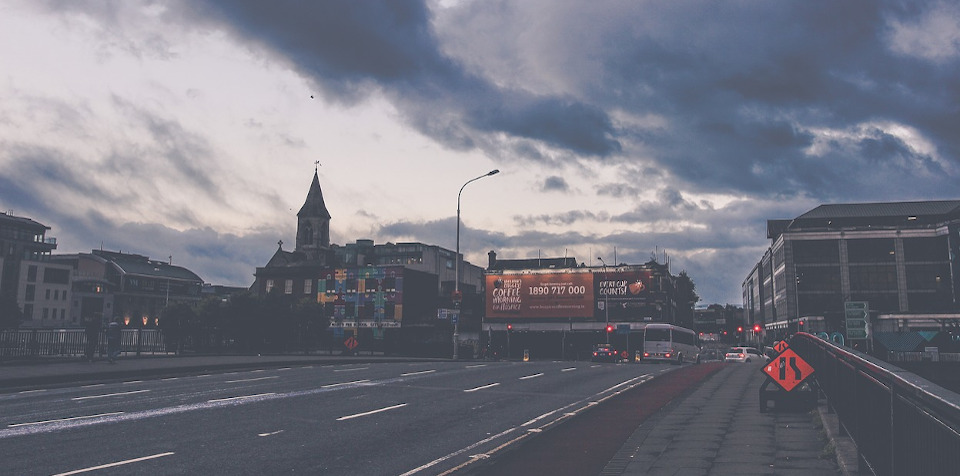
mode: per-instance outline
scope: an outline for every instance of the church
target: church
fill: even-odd
[[[483,269],[461,260],[460,287],[464,299],[458,309],[452,298],[456,277],[455,268],[457,253],[437,246],[420,243],[390,243],[375,245],[372,240],[362,239],[344,246],[330,243],[331,216],[325,204],[318,174],[316,170],[305,201],[297,214],[298,223],[294,250],[286,251],[282,240],[278,242],[278,248],[265,266],[257,268],[252,290],[262,297],[273,292],[295,300],[313,299],[322,304],[324,317],[328,318],[333,342],[342,342],[352,337],[360,342],[360,350],[378,350],[440,356],[452,355],[454,322],[459,319],[461,355],[474,354],[479,347],[479,333],[482,310]]]

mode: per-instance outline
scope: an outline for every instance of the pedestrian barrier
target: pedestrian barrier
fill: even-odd
[[[829,409],[837,414],[842,434],[848,434],[856,444],[861,466],[865,465],[877,476],[908,475],[955,475],[960,467],[960,395],[938,386],[909,372],[874,358],[805,333],[797,333],[790,341],[789,346],[816,370],[815,380],[826,396]]]

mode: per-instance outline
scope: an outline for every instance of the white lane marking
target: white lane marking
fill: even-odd
[[[257,370],[252,370],[251,373],[254,373],[263,372],[266,370],[262,369],[255,369]]]
[[[538,374],[534,374],[518,378],[518,380],[523,380],[535,378],[545,375],[542,373],[536,373]]]
[[[132,380],[134,381],[130,381],[122,382],[122,385],[125,385],[137,383],[141,383],[143,381],[141,380]]]
[[[339,383],[323,385],[319,388],[329,388],[348,385],[363,383],[369,382],[369,380],[364,379],[366,380],[359,380],[348,382]]]
[[[500,383],[492,383],[487,385],[469,389],[464,390],[464,392],[474,392],[483,389],[494,387],[500,385]]]
[[[116,462],[72,471],[57,474],[53,476],[66,476],[113,467],[149,460],[172,455],[176,453],[170,452],[166,452],[153,455]]]
[[[162,381],[170,381],[177,380],[180,378],[178,377],[172,377],[170,378],[166,378],[160,380]]]
[[[278,431],[263,433],[258,434],[259,437],[263,437],[272,436],[283,432],[285,430],[278,430]]]
[[[280,377],[278,376],[269,376],[267,377],[263,377],[244,379],[233,380],[225,381],[225,383],[229,383],[248,382],[264,380],[271,379],[276,379]]]
[[[110,412],[112,413],[107,413],[84,416],[73,417],[57,419],[42,421],[22,423],[10,424],[8,426],[9,428],[24,426],[67,421],[86,419],[122,414],[124,412]]]
[[[351,371],[366,370],[369,368],[367,367],[363,367],[361,368],[357,368],[339,369],[335,369],[334,372],[346,372]]]
[[[401,376],[411,376],[416,375],[427,374],[436,372],[435,368],[434,370],[428,370],[415,372],[403,373],[402,372]]]
[[[106,384],[101,383],[99,384],[93,384],[81,386],[80,388],[90,388],[97,387],[105,385]]]
[[[307,365],[309,366],[303,366],[299,368],[301,369],[310,369],[314,367],[311,365]]]
[[[220,402],[231,401],[261,397],[267,396],[274,395],[274,393],[261,393],[263,394],[258,394],[242,396],[224,398],[218,399],[214,399],[208,400],[208,403],[215,403]]]
[[[18,394],[28,394],[33,393],[44,392],[47,390],[45,389],[37,389],[33,390],[29,390],[23,391],[18,392]]]
[[[135,390],[137,391],[123,392],[99,395],[88,396],[80,397],[75,397],[71,399],[75,401],[90,399],[126,395],[149,392],[151,390]]]
[[[208,377],[212,375],[210,374],[203,374],[195,376],[195,378],[197,378]],[[236,372],[232,373],[235,374],[236,374]]]
[[[289,367],[286,367],[277,369],[279,371],[291,370],[293,368]]]
[[[556,413],[562,409],[555,409],[557,410],[550,411],[524,423],[520,426],[529,426],[535,423],[540,420],[548,417]]]
[[[478,364],[474,365],[469,365],[464,368],[475,368],[484,367],[487,365],[485,364]]]
[[[572,371],[577,369],[576,367],[573,367],[569,368],[561,369],[561,372],[565,372]]]
[[[502,432],[472,444],[467,447],[434,460],[428,463],[401,474],[400,476],[410,476],[449,459],[471,450],[484,444],[504,436],[516,430],[516,428],[510,428]]]
[[[370,415],[387,411],[403,407],[407,405],[405,402],[401,404],[395,405],[379,409],[347,416],[340,417],[335,420],[339,421],[343,421],[351,419]]]

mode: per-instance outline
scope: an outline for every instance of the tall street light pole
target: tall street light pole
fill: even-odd
[[[455,283],[454,298],[458,310],[461,297],[459,288],[460,252],[460,219],[461,209],[460,204],[462,192],[467,185],[477,180],[500,173],[498,169],[494,169],[487,173],[469,180],[461,187],[458,194],[457,207],[456,251],[455,262]],[[458,359],[459,327],[459,314],[454,324],[453,339],[453,360]]]
[[[608,292],[604,292],[604,299],[605,321],[605,325],[603,330],[605,337],[605,343],[609,345],[609,334],[610,334],[607,330],[609,326],[609,313]],[[597,258],[601,263],[603,267],[604,280],[607,280],[607,274],[606,267],[605,263],[602,258],[598,256]],[[601,286],[601,290],[604,288]]]

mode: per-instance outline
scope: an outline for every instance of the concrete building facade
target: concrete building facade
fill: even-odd
[[[945,201],[903,202],[821,205],[791,220],[769,220],[767,230],[770,246],[742,283],[743,302],[747,327],[757,323],[780,334],[799,330],[846,334],[845,309],[849,303],[866,303],[870,324],[887,329],[896,321],[900,328],[921,321],[956,322],[960,317],[958,275],[960,268],[960,200]]]

